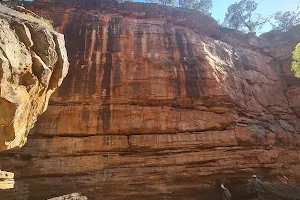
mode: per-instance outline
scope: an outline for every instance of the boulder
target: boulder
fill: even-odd
[[[28,134],[37,120],[37,117],[45,111],[48,105],[48,101],[51,95],[61,83],[67,74],[69,65],[65,47],[64,36],[54,31],[52,27],[47,21],[37,17],[30,12],[18,12],[0,4],[0,64],[1,62],[0,72],[0,150],[5,150],[17,147],[21,147],[26,143]],[[23,11],[27,10],[19,8]]]

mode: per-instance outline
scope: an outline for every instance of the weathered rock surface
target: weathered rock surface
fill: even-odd
[[[29,11],[20,8],[23,12],[19,12],[0,5],[0,64],[1,62],[0,72],[0,150],[4,150],[19,146],[23,146],[27,140],[27,136],[36,121],[38,116],[46,110],[50,96],[61,83],[67,73],[69,64],[67,58],[63,35],[54,31],[52,27]]]
[[[72,67],[63,84],[51,98],[49,108],[39,119],[34,132],[22,150],[9,151],[0,158],[0,164],[3,169],[13,171],[17,178],[15,189],[10,192],[0,192],[6,199],[45,199],[70,193],[78,192],[90,199],[217,199],[220,192],[220,183],[225,182],[227,188],[232,192],[233,198],[242,199],[244,192],[242,186],[254,172],[264,180],[277,181],[283,173],[287,177],[289,184],[299,185],[300,155],[300,141],[297,120],[299,113],[298,93],[299,89],[298,79],[291,79],[288,69],[291,51],[300,39],[300,34],[294,31],[295,40],[286,41],[287,48],[282,49],[269,34],[259,38],[219,27],[215,21],[209,17],[197,12],[149,4],[133,3],[118,4],[111,1],[76,1],[62,0],[44,4],[41,0],[28,8],[39,14],[53,19],[56,29],[65,35],[70,62]]]
[[[0,190],[13,189],[14,187],[14,173],[3,171],[0,170]]]
[[[72,193],[72,194],[60,196],[61,197],[55,197],[47,200],[87,200],[87,197],[82,196],[78,193]]]

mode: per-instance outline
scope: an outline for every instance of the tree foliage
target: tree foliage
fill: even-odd
[[[117,1],[121,3],[128,2],[129,1],[130,2],[133,0],[119,0]]]
[[[174,0],[149,0],[146,2],[153,3],[158,3],[164,5],[172,5],[173,6],[175,2]]]
[[[300,78],[300,43],[298,43],[294,51],[293,50],[293,54],[292,59],[293,59],[292,64],[292,70],[295,76],[295,77]]]
[[[222,25],[226,27],[238,30],[245,32],[249,32],[254,33],[257,31],[259,31],[268,20],[268,19],[264,18],[259,14],[253,12],[257,9],[258,3],[254,0],[242,0],[229,6],[225,15],[225,17],[224,21]]]
[[[299,12],[295,12],[287,11],[285,12],[279,11],[275,13],[274,16],[273,21],[275,22],[270,22],[273,28],[273,30],[277,30],[286,31],[290,29],[292,27],[300,23],[300,10]]]
[[[146,2],[157,3],[165,5],[177,6],[185,8],[193,9],[205,12],[206,14],[212,8],[213,4],[212,5],[212,0],[177,0],[179,1],[171,0],[149,0]]]
[[[174,0],[159,0],[159,4],[160,3],[164,5],[173,5],[174,4]]]
[[[212,8],[213,4],[212,5],[212,0],[179,0],[179,6],[182,7],[186,8],[199,10],[204,12],[207,13],[208,13],[211,8]]]
[[[272,26],[273,31],[274,30],[287,31],[294,26],[300,24],[300,0],[297,3],[297,7],[295,11],[285,11],[287,12],[278,11],[270,17],[271,20],[269,21]]]

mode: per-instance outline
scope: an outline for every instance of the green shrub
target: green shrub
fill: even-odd
[[[293,59],[292,64],[292,69],[291,69],[293,72],[295,76],[295,77],[300,78],[300,44],[299,42],[296,46],[294,52],[293,50],[293,54],[292,59]]]

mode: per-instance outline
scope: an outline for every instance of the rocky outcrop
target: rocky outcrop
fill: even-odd
[[[61,197],[55,197],[47,200],[87,200],[87,197],[82,196],[81,197],[79,193],[72,193],[72,194],[60,196]]]
[[[54,31],[52,27],[44,20],[36,16],[31,12],[19,7],[20,12],[8,8],[4,6],[0,5],[0,61],[1,65],[0,70],[0,82],[1,86],[0,91],[0,150],[4,150],[19,146],[23,146],[27,140],[27,136],[36,121],[38,116],[46,110],[50,96],[62,82],[67,73],[69,64],[67,58],[64,40],[64,36]]]
[[[13,189],[14,187],[14,173],[3,171],[0,170],[0,190]]]
[[[56,30],[65,34],[71,69],[63,84],[51,98],[47,111],[39,118],[35,131],[28,142],[21,151],[9,151],[0,158],[1,167],[14,172],[16,176],[16,186],[13,192],[0,192],[7,199],[15,199],[19,197],[30,199],[45,199],[70,193],[78,192],[91,199],[216,199],[220,193],[220,183],[225,182],[226,187],[231,191],[234,198],[243,199],[244,191],[243,185],[252,174],[256,172],[262,180],[276,181],[284,174],[290,184],[299,185],[300,156],[299,151],[300,138],[297,129],[297,100],[292,100],[297,89],[297,81],[289,83],[283,72],[285,68],[281,57],[274,53],[280,51],[280,45],[276,50],[272,39],[259,38],[219,27],[213,19],[201,13],[188,10],[171,8],[152,4],[132,3],[118,4],[105,1],[71,1],[63,0],[50,3],[35,3],[27,7],[40,15],[53,19]],[[286,52],[290,54],[297,40],[289,42]]]
[[[265,49],[265,52],[273,57],[276,62],[281,68],[282,75],[287,83],[287,88],[285,92],[288,101],[290,106],[294,112],[297,116],[296,123],[296,129],[299,133],[300,129],[300,89],[299,84],[300,86],[300,79],[293,76],[291,69],[291,63],[292,59],[291,53],[294,49],[296,44],[300,42],[300,26],[297,26],[286,32],[282,33],[282,32],[275,31],[262,35],[261,38],[269,44],[267,49]]]

